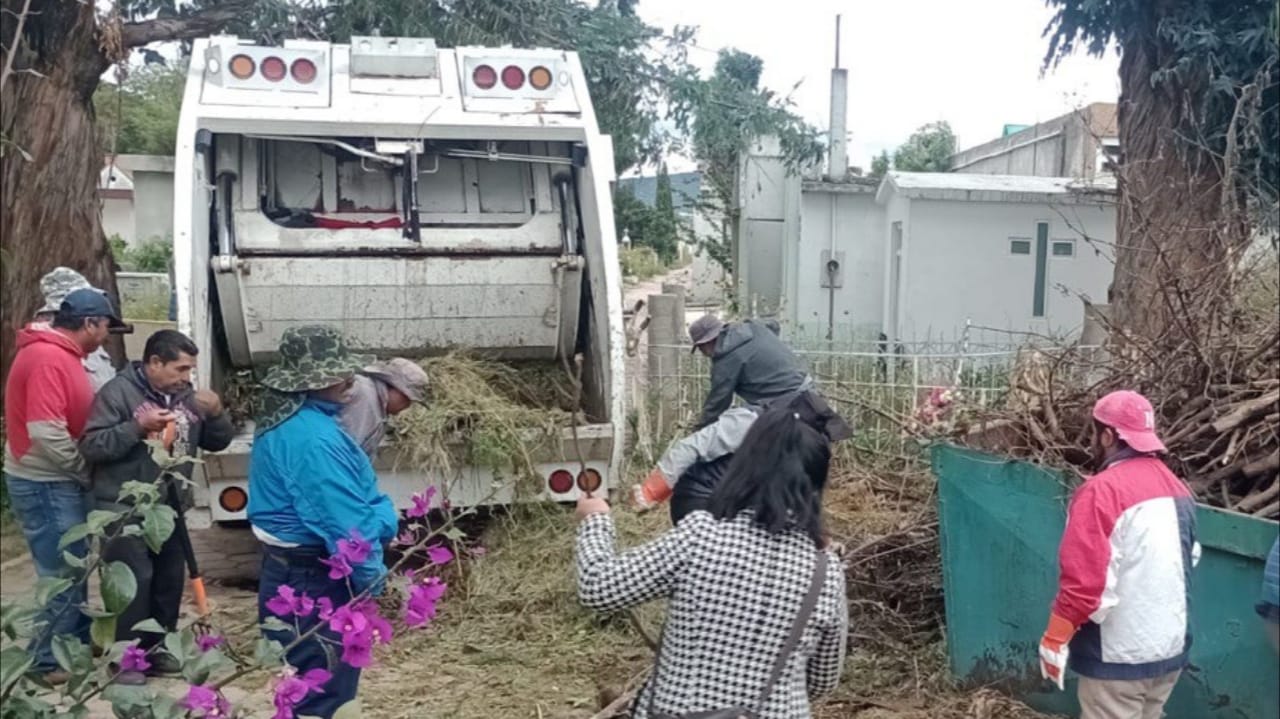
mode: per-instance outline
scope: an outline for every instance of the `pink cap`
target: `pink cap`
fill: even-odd
[[[1150,402],[1139,393],[1126,390],[1120,390],[1106,395],[1097,401],[1093,410],[1093,417],[1099,422],[1115,430],[1119,437],[1136,451],[1146,453],[1167,451],[1155,431],[1155,412]]]

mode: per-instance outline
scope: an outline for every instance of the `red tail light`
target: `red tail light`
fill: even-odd
[[[238,512],[243,510],[247,505],[247,494],[242,488],[236,487],[228,487],[221,492],[219,496],[219,502],[224,511],[231,512]]]
[[[266,58],[261,61],[260,70],[263,77],[269,81],[276,82],[283,80],[286,74],[287,69],[284,61],[277,57],[272,56]]]
[[[303,84],[309,84],[317,77],[317,68],[313,62],[305,58],[296,60],[292,64],[290,70],[292,78],[297,82]]]
[[[508,89],[513,90],[517,90],[524,86],[525,78],[525,74],[522,68],[512,65],[504,68],[502,72],[502,81],[504,86]]]
[[[574,477],[569,471],[563,470],[556,470],[550,476],[548,480],[548,487],[553,493],[562,494],[570,492],[574,486]]]
[[[479,65],[474,69],[472,79],[475,86],[480,89],[485,90],[492,89],[497,83],[497,74],[493,67],[486,65]]]
[[[602,484],[602,477],[595,469],[586,469],[578,475],[577,481],[577,485],[579,489],[585,492],[594,492],[600,488]]]

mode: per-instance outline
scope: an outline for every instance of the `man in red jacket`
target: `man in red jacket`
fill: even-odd
[[[102,346],[111,327],[122,324],[107,297],[95,289],[78,289],[66,295],[49,329],[24,328],[17,335],[18,350],[7,379],[4,406],[6,439],[3,473],[14,514],[21,525],[39,577],[59,576],[68,571],[57,543],[68,529],[85,521],[89,505],[87,468],[77,446],[89,414],[94,392],[81,360]],[[88,643],[89,619],[78,610],[86,595],[84,583],[50,600],[42,616],[43,625],[32,644],[36,671],[43,672],[51,684],[67,680],[58,667],[50,647],[53,636],[70,634]],[[85,552],[83,541],[66,548],[79,556]]]
[[[1158,719],[1187,661],[1192,639],[1188,622],[1191,572],[1201,553],[1195,538],[1195,503],[1184,483],[1157,456],[1166,450],[1155,432],[1155,413],[1148,399],[1132,391],[1118,391],[1101,398],[1094,407],[1094,453],[1102,471],[1087,480],[1073,496],[1059,553],[1060,571],[1059,588],[1040,647],[1041,672],[1061,689],[1067,665],[1080,675],[1079,693],[1083,719]]]

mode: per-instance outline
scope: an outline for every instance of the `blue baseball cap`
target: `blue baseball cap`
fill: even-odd
[[[110,327],[117,328],[125,326],[118,313],[112,305],[106,294],[99,290],[92,288],[83,288],[74,290],[66,295],[59,308],[59,314],[72,317],[86,318],[95,317],[104,317],[108,319]]]

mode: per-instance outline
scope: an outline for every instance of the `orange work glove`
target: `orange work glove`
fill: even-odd
[[[1055,613],[1051,613],[1048,624],[1039,646],[1039,654],[1042,677],[1050,680],[1055,683],[1059,690],[1064,690],[1064,681],[1069,655],[1068,645],[1077,630],[1071,622]]]
[[[672,495],[672,490],[665,477],[660,470],[655,468],[642,483],[634,487],[632,493],[632,506],[639,511],[646,511],[667,500]]]

